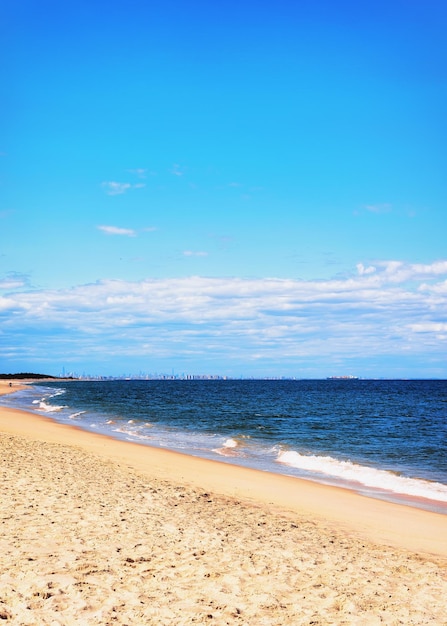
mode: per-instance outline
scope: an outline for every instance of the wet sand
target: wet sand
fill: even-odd
[[[367,498],[348,491],[115,440],[56,423],[49,419],[0,407],[0,428],[2,507],[0,514],[0,617],[5,623],[30,625],[133,624],[175,625],[186,624],[304,625],[447,624],[447,516]],[[0,392],[9,390],[8,383],[0,383]]]

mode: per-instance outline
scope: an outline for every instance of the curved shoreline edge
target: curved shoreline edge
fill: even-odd
[[[80,448],[85,452],[126,467],[146,476],[164,480],[186,487],[198,488],[231,498],[291,517],[295,515],[330,524],[348,534],[383,545],[447,559],[447,516],[404,505],[391,503],[363,496],[342,488],[322,485],[294,477],[283,476],[186,455],[176,452],[118,440],[102,435],[85,431],[73,426],[59,424],[53,420],[20,410],[0,407],[0,432],[6,433],[32,440]],[[21,381],[17,381],[11,388],[8,383],[0,383],[0,394],[19,389]]]

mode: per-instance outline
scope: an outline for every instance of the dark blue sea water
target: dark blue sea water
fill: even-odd
[[[138,380],[134,381],[61,381],[30,386],[24,391],[2,397],[0,402],[50,416],[58,421],[115,437],[148,445],[167,448],[189,454],[346,487],[370,496],[388,499],[447,513],[447,381],[299,380]]]

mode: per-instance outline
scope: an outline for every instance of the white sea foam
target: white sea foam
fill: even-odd
[[[118,433],[125,435],[128,440],[137,439],[150,441],[154,439],[153,438],[152,436],[145,435],[135,430],[129,430],[125,428],[121,427],[119,427],[114,429],[113,428],[113,432]],[[126,422],[129,423],[131,422]]]
[[[85,411],[81,411],[74,413],[70,415],[69,414],[69,419],[74,419],[87,412]]]
[[[224,442],[220,448],[214,448],[212,451],[222,456],[230,457],[241,456],[245,456],[243,452],[241,452],[239,448],[239,444],[237,440],[232,438],[227,438]]]
[[[351,482],[358,483],[367,487],[388,491],[398,494],[424,498],[443,502],[447,502],[447,485],[424,480],[400,476],[385,470],[381,470],[352,463],[348,461],[340,461],[329,456],[302,455],[295,451],[281,451],[278,455],[276,461],[294,468],[317,473]]]
[[[59,389],[49,396],[50,397],[56,397],[62,395],[63,395],[67,392],[66,391],[65,389]]]
[[[39,410],[41,411],[48,412],[48,413],[61,411],[63,409],[68,407],[61,405],[50,405],[48,404],[43,400],[37,402],[39,405]]]
[[[223,447],[226,448],[235,448],[238,446],[238,442],[234,439],[233,438],[229,438],[223,443]]]

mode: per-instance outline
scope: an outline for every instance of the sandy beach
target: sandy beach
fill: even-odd
[[[0,620],[16,625],[147,625],[227,624],[256,625],[447,625],[447,516],[367,498],[345,490],[110,439],[17,410],[0,408],[1,483],[0,584]],[[0,382],[0,393],[18,389],[17,383]]]

